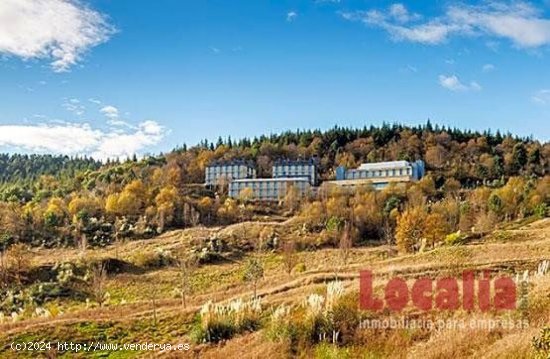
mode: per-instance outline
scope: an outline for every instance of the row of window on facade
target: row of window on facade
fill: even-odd
[[[284,197],[291,186],[297,189],[299,195],[303,195],[308,191],[310,186],[307,178],[297,179],[290,179],[283,181],[276,179],[243,180],[233,181],[229,183],[229,195],[232,197],[237,197],[241,195],[242,191],[249,187],[252,191],[253,198],[266,199],[270,199],[277,200]]]
[[[229,164],[214,164],[206,167],[205,172],[205,184],[211,186],[218,185],[221,180],[251,179],[256,177],[256,170],[251,165],[239,163],[235,164],[227,163]],[[317,169],[315,165],[309,162],[301,161],[297,161],[296,163],[286,162],[283,164],[277,164],[273,165],[272,170],[273,178],[296,177],[308,177],[310,184],[315,185],[317,180]]]
[[[371,177],[386,177],[405,176],[409,176],[412,174],[412,170],[411,166],[406,168],[395,169],[387,170],[362,170],[358,169],[352,170],[347,171],[346,175],[346,179],[370,178]]]

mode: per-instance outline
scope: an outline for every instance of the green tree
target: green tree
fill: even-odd
[[[260,258],[253,257],[248,259],[245,264],[243,275],[243,280],[246,282],[251,282],[253,285],[253,293],[255,299],[257,296],[257,285],[259,281],[263,278],[264,274],[264,269],[263,264]]]

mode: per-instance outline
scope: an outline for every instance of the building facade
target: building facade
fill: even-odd
[[[276,178],[264,178],[242,179],[233,180],[229,184],[229,197],[238,198],[244,189],[249,188],[251,189],[251,200],[272,201],[277,201],[284,198],[291,186],[297,189],[299,195],[303,196],[309,193],[310,187],[310,179],[307,177],[280,177]]]
[[[424,161],[419,160],[414,162],[402,161],[396,161],[372,163],[363,163],[356,169],[347,169],[341,166],[336,169],[336,181],[329,181],[329,183],[335,185],[343,187],[353,187],[363,185],[371,185],[376,189],[383,189],[391,183],[404,183],[418,180],[424,176],[425,172]]]
[[[312,158],[312,160],[283,160],[277,161],[273,164],[272,171],[272,178],[283,178],[308,177],[310,185],[314,186],[318,183],[317,167],[315,162]]]
[[[240,179],[248,179],[256,177],[256,170],[254,166],[251,162],[240,160],[233,160],[235,161],[219,162],[214,162],[205,167],[205,186],[215,186],[224,183],[229,183],[233,180]]]

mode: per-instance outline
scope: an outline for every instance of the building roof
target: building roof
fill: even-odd
[[[231,183],[255,182],[293,182],[304,181],[309,182],[309,177],[278,177],[274,178],[256,178],[238,179],[234,179]]]
[[[229,165],[244,165],[250,167],[255,167],[255,166],[254,162],[246,160],[240,159],[234,159],[232,160],[214,160],[209,163],[206,167],[226,166]]]
[[[299,159],[295,160],[287,159],[282,159],[276,160],[273,162],[273,166],[292,165],[316,165],[318,161],[314,158],[309,158],[311,159]]]
[[[404,182],[411,182],[411,176],[397,176],[393,177],[368,178],[353,179],[337,180],[326,181],[322,183],[332,185],[340,185],[338,186],[347,185],[361,185],[374,184],[372,185],[379,184],[391,183],[395,182],[397,183]]]
[[[391,161],[385,162],[367,163],[363,163],[357,168],[360,170],[371,170],[392,169],[397,169],[407,167],[412,165],[407,161],[401,160],[403,161]]]

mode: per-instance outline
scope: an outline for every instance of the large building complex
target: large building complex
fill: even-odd
[[[276,201],[285,197],[291,187],[295,188],[301,197],[315,191],[318,180],[317,167],[314,160],[281,160],[274,163],[272,170],[272,178],[256,178],[256,170],[251,163],[243,161],[236,161],[212,164],[206,168],[206,186],[218,185],[224,179],[228,185],[228,193],[230,197],[237,198],[244,194],[251,200]],[[336,180],[324,182],[328,186],[335,186],[353,189],[359,186],[369,185],[377,189],[383,189],[391,183],[406,183],[418,180],[424,176],[425,172],[424,162],[419,160],[414,162],[398,161],[371,163],[364,163],[355,169],[347,169],[341,166],[336,169]],[[244,192],[245,189],[251,190]]]
[[[356,169],[347,169],[341,166],[336,169],[336,181],[329,181],[329,184],[344,187],[352,187],[364,185],[371,185],[377,189],[383,189],[391,183],[404,183],[418,180],[424,176],[425,172],[424,161],[418,160],[414,162],[402,161],[396,161],[372,163],[363,163]]]
[[[205,185],[210,187],[222,184],[223,183],[229,183],[233,180],[240,179],[256,178],[256,170],[254,165],[252,162],[241,160],[232,160],[234,161],[218,162],[214,162],[208,165],[205,169]]]
[[[273,164],[272,171],[272,178],[301,177],[306,177],[309,179],[309,183],[314,186],[318,183],[317,171],[317,167],[315,162],[312,158],[311,160],[283,160],[277,161]]]

